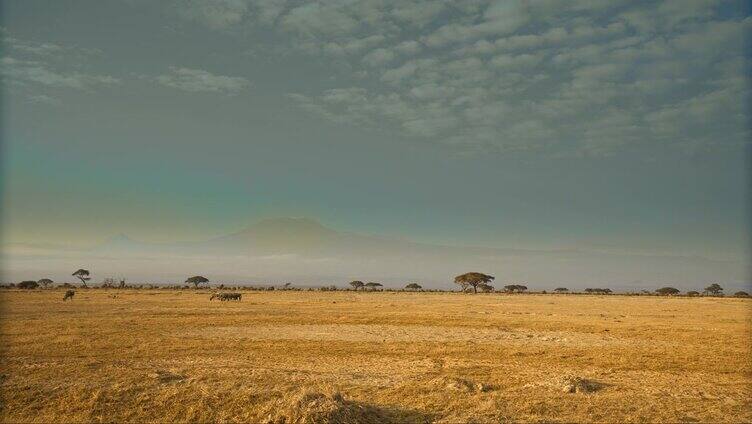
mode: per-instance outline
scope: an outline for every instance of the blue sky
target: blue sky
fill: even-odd
[[[2,237],[6,243],[52,243],[87,247],[120,232],[143,241],[197,240],[235,231],[263,217],[308,216],[339,230],[385,235],[439,244],[545,249],[574,247],[632,253],[686,255],[737,261],[736,279],[749,270],[749,110],[749,46],[745,38],[752,26],[747,2],[706,0],[650,1],[366,1],[202,0],[153,2],[144,0],[60,1],[3,1],[2,17],[3,137]]]

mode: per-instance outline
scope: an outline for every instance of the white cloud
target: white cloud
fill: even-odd
[[[347,34],[351,32],[359,26],[358,20],[351,16],[339,7],[343,3],[339,1],[317,3],[315,2],[304,4],[293,9],[286,15],[282,19],[282,24],[285,29],[292,32],[307,36],[332,35],[338,35]]]
[[[204,70],[174,67],[171,67],[169,73],[158,76],[155,80],[159,83],[166,86],[190,92],[211,92],[232,95],[238,94],[250,86],[250,82],[246,78],[216,75]]]
[[[335,59],[340,73],[352,73],[342,87],[289,96],[303,109],[335,122],[370,126],[376,130],[479,150],[513,150],[544,149],[554,146],[556,150],[604,154],[650,143],[737,145],[750,135],[744,123],[744,98],[751,92],[745,81],[743,34],[752,30],[752,20],[720,11],[721,0],[669,0],[662,2],[637,2],[629,0],[459,0],[453,1],[389,0],[317,0],[287,3],[283,0],[217,0],[210,9],[197,0],[191,3],[207,25],[219,28],[244,24],[265,26],[285,40],[287,51],[314,57],[322,54]],[[169,82],[189,87],[191,75],[181,77],[187,82]]]
[[[363,58],[363,62],[367,65],[372,67],[376,67],[384,65],[390,62],[395,58],[395,54],[391,51],[383,48],[379,48],[370,52]]]
[[[212,29],[223,29],[238,24],[243,20],[249,9],[247,0],[188,0],[176,3],[178,14],[183,18],[189,21],[200,23]]]
[[[22,60],[7,56],[0,59],[0,74],[11,83],[23,85],[33,84],[56,88],[67,88],[85,90],[100,86],[119,84],[120,80],[114,77],[106,75],[99,75],[79,72],[62,71],[53,69],[46,63],[38,61]]]

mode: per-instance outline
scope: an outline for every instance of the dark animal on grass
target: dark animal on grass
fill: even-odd
[[[75,294],[75,291],[73,290],[67,290],[64,296],[63,300],[65,301],[69,299],[71,299],[72,300]]]
[[[214,293],[210,298],[210,300],[217,299],[221,301],[241,301],[242,297],[242,293]]]

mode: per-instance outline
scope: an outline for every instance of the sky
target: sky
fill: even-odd
[[[602,253],[696,257],[730,263],[722,278],[739,285],[751,281],[750,214],[749,36],[752,19],[747,1],[521,0],[418,1],[414,0],[194,0],[172,1],[123,0],[69,1],[5,0],[1,5],[2,151],[1,233],[6,271],[14,269],[13,246],[43,245],[79,249],[99,244],[118,234],[149,243],[205,240],[238,231],[262,219],[287,216],[310,217],[335,230],[441,245],[540,250],[579,249]]]

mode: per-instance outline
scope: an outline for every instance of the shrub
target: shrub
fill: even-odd
[[[39,284],[35,281],[23,281],[19,283],[18,283],[17,287],[19,288],[26,289],[35,289],[39,287]]]
[[[699,292],[695,291],[688,291],[687,294],[688,296],[693,297],[699,296]]]
[[[735,293],[734,292],[734,296],[739,297],[749,297],[749,294],[747,292],[743,291],[739,291]]]

